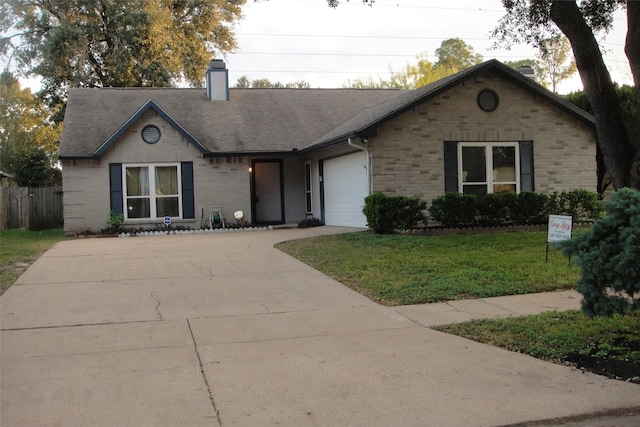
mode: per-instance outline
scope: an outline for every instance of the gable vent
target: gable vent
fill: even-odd
[[[481,110],[487,112],[491,112],[497,109],[499,103],[499,99],[497,94],[492,90],[486,89],[481,91],[478,95],[477,100],[478,105]]]

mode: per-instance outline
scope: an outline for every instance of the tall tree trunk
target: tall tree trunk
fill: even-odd
[[[634,80],[636,99],[636,103],[638,115],[636,123],[636,140],[631,142],[636,151],[631,170],[631,186],[635,188],[640,188],[640,2],[636,1],[627,1],[627,19],[628,27],[625,46],[625,52],[628,59]]]
[[[592,107],[595,118],[598,143],[603,155],[603,159],[610,176],[615,189],[631,185],[631,168],[635,153],[630,143],[623,119],[621,106],[609,73],[605,65],[598,45],[593,32],[584,19],[583,15],[574,1],[567,1],[557,0],[552,2],[550,13],[552,21],[559,27],[571,43],[579,74]]]

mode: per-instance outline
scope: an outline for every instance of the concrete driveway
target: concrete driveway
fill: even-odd
[[[508,304],[530,309],[522,298],[390,308],[379,305],[273,248],[277,241],[346,231],[339,228],[323,228],[216,234],[78,240],[61,242],[34,263],[1,298],[1,426],[497,426],[640,406],[640,386],[593,375],[431,330],[427,325],[487,314],[489,306],[500,316],[517,314]],[[543,297],[546,310],[578,304],[576,295],[566,293]]]

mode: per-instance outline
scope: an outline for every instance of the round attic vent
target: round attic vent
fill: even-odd
[[[491,112],[497,109],[499,103],[499,99],[497,94],[494,91],[487,89],[481,91],[478,95],[477,100],[478,105],[480,109],[486,112]]]
[[[160,130],[157,126],[153,125],[146,125],[142,130],[141,134],[144,141],[149,144],[154,144],[158,142],[160,138],[161,134]]]

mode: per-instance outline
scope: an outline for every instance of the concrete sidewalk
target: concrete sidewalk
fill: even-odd
[[[237,233],[78,240],[59,243],[31,266],[0,299],[1,426],[252,426],[275,425],[302,426],[500,426],[554,419],[640,406],[639,385],[609,379],[434,331],[428,327],[480,317],[500,317],[579,307],[579,296],[570,292],[387,308],[381,306],[273,248],[277,241],[348,231],[340,228],[319,228]]]

